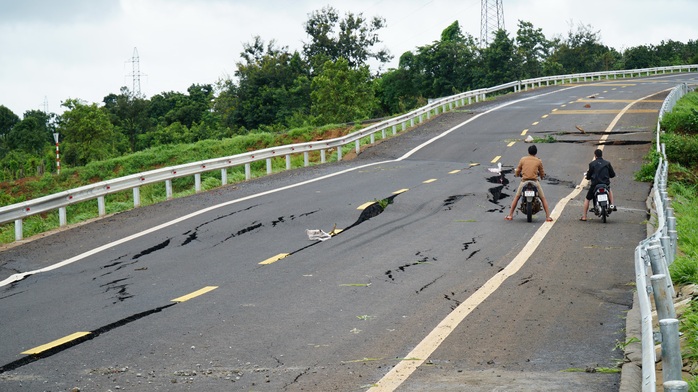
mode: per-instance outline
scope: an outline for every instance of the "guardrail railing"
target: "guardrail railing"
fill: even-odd
[[[641,319],[642,375],[642,392],[655,392],[657,377],[655,367],[656,360],[655,341],[661,343],[662,377],[664,391],[688,391],[688,385],[682,378],[682,362],[679,337],[679,322],[676,317],[673,300],[676,295],[669,271],[669,266],[673,263],[677,248],[677,239],[676,222],[667,192],[668,170],[668,162],[666,158],[665,147],[659,143],[660,122],[663,115],[671,111],[678,100],[687,93],[688,88],[685,83],[674,88],[665,100],[660,112],[656,130],[657,136],[657,150],[661,156],[655,175],[651,197],[656,213],[656,231],[640,243],[635,250],[635,263],[636,283]],[[653,331],[652,305],[649,294],[653,296],[659,327],[658,333]]]
[[[326,151],[336,149],[338,161],[342,159],[342,147],[354,142],[356,152],[359,153],[362,139],[370,137],[370,143],[374,143],[376,135],[380,133],[382,138],[386,138],[388,132],[396,133],[407,128],[407,123],[411,127],[436,115],[473,102],[485,100],[488,94],[506,90],[520,91],[552,84],[561,84],[624,77],[629,77],[665,73],[698,71],[698,65],[683,65],[678,66],[551,76],[512,82],[492,87],[470,91],[443,98],[405,114],[372,125],[342,137],[320,141],[278,146],[231,156],[218,158],[168,167],[108,180],[61,192],[16,204],[0,207],[0,225],[14,221],[16,242],[23,239],[23,219],[38,214],[58,210],[60,227],[67,225],[67,206],[77,203],[97,199],[98,216],[106,216],[105,196],[118,192],[132,190],[134,207],[140,207],[140,186],[165,182],[167,200],[172,198],[172,179],[194,175],[196,192],[201,191],[201,174],[217,170],[221,170],[221,181],[223,185],[227,184],[227,169],[244,165],[246,179],[251,179],[251,163],[265,160],[267,174],[272,173],[272,158],[285,157],[287,170],[291,168],[291,155],[304,154],[304,166],[309,166],[309,152],[320,151],[322,163],[326,162]]]

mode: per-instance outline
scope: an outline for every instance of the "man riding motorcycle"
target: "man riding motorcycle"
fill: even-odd
[[[603,159],[603,151],[597,148],[594,152],[594,160],[589,163],[589,167],[585,177],[587,180],[591,180],[591,184],[585,198],[583,206],[583,213],[580,219],[582,221],[586,221],[589,208],[590,201],[594,199],[594,193],[596,185],[601,184],[605,184],[608,190],[610,203],[609,207],[611,211],[618,211],[614,203],[613,194],[610,188],[610,178],[615,178],[615,173],[610,162]]]
[[[516,194],[512,202],[509,214],[504,218],[507,220],[512,220],[514,210],[521,196],[523,185],[528,181],[533,181],[536,185],[538,190],[538,194],[544,209],[546,216],[546,222],[552,222],[553,220],[549,211],[548,204],[538,179],[542,179],[545,175],[542,162],[539,158],[536,157],[537,151],[537,147],[534,145],[530,145],[528,149],[529,155],[521,158],[514,173],[515,177],[521,176],[522,180],[517,189]]]

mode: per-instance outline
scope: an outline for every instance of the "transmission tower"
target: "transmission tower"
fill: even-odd
[[[481,20],[480,43],[480,47],[486,47],[499,29],[505,29],[504,22],[503,9],[502,0],[481,0]]]
[[[134,46],[133,55],[130,61],[132,64],[132,73],[127,76],[132,76],[132,92],[135,97],[141,97],[141,86],[140,79],[141,75],[145,75],[140,72],[139,61],[139,57],[138,52],[136,47]]]

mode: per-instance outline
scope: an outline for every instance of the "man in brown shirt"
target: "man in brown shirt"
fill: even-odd
[[[550,216],[550,214],[547,201],[539,182],[539,178],[542,179],[545,175],[542,162],[539,158],[536,157],[537,151],[537,147],[534,145],[530,145],[528,149],[529,155],[521,158],[514,173],[515,177],[521,176],[522,180],[517,189],[516,194],[512,203],[509,214],[504,218],[507,220],[512,220],[514,210],[521,196],[523,184],[528,181],[534,181],[538,189],[538,194],[546,214],[546,222],[552,222],[553,220]]]

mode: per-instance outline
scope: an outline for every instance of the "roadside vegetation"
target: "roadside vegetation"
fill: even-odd
[[[669,164],[669,182],[668,191],[671,198],[677,222],[678,240],[678,253],[675,261],[670,267],[670,272],[673,283],[677,286],[698,285],[698,90],[689,93],[680,100],[672,111],[663,118],[661,126],[664,132],[659,140],[665,144],[667,157]],[[698,319],[698,303],[692,303],[680,317],[680,329],[683,334],[682,353],[684,368],[692,377],[688,382],[690,391],[698,392]],[[659,158],[658,154],[653,151],[646,157],[647,163],[636,175],[637,180],[651,180]]]

